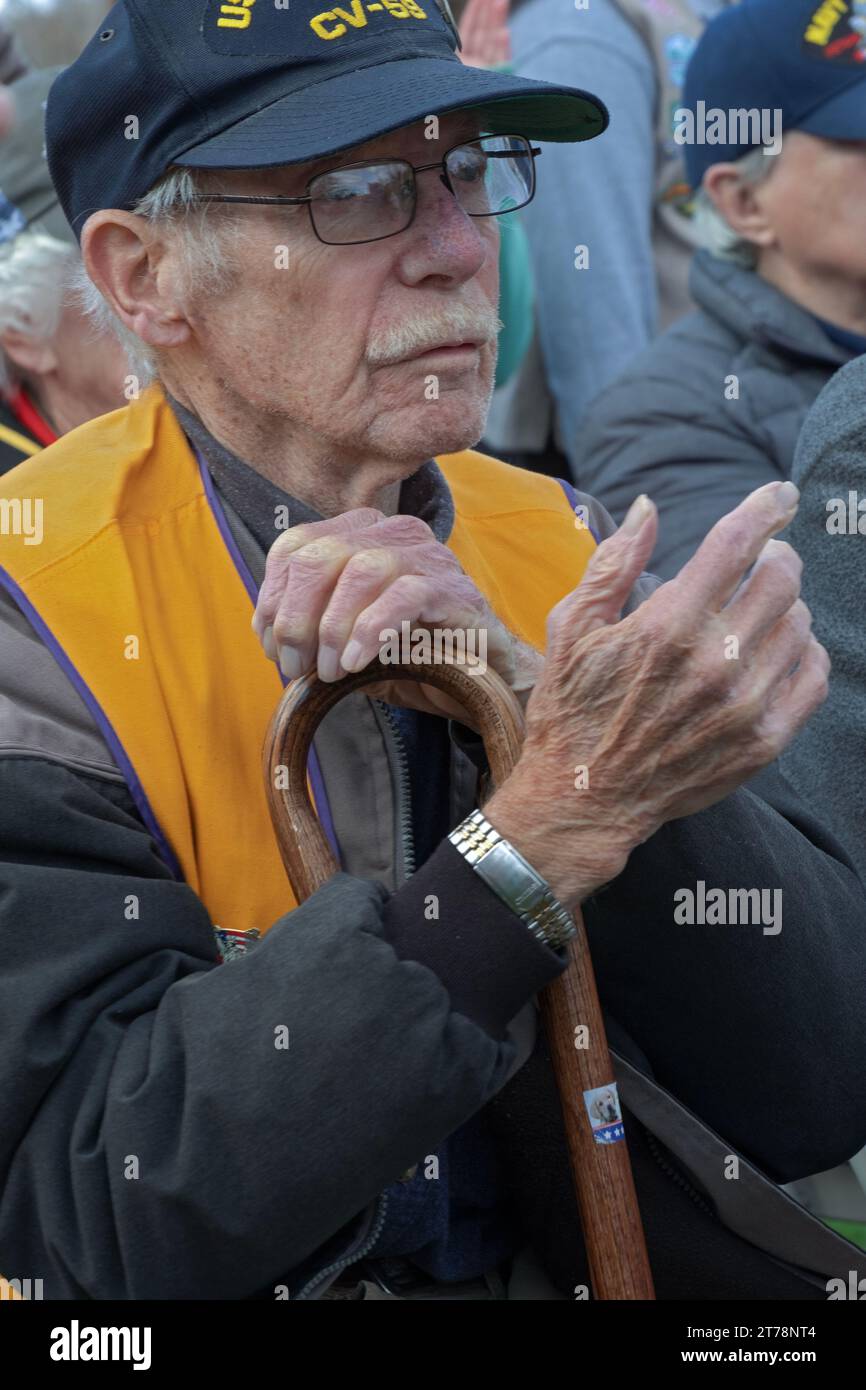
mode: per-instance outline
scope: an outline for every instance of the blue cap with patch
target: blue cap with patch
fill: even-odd
[[[675,137],[684,147],[687,174],[692,188],[698,188],[707,169],[713,164],[735,160],[756,146],[771,144],[778,149],[777,137],[795,129],[828,139],[866,141],[866,0],[742,0],[709,23],[689,62]]]
[[[444,0],[219,0],[120,0],[108,13],[102,29],[53,85],[47,109],[47,145],[50,168],[63,206],[77,236],[90,213],[105,207],[131,208],[171,164],[199,168],[258,168],[309,161],[347,149],[428,116],[465,108],[478,109],[485,131],[553,141],[579,141],[599,135],[609,123],[606,109],[597,98],[580,90],[465,66],[456,55],[456,33]]]

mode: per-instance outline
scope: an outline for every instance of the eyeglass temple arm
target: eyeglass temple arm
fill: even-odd
[[[485,151],[486,158],[512,158],[516,152],[512,150],[510,151],[507,150],[503,151]],[[537,147],[530,145],[529,150],[533,156],[539,156],[543,151],[541,147]]]
[[[312,202],[310,195],[293,197],[278,195],[215,195],[203,195],[198,198],[198,202],[203,203],[217,202],[222,203],[230,203],[275,205],[300,204]]]
[[[457,51],[462,51],[462,41],[460,35],[458,26],[455,20],[448,0],[435,0],[437,7],[445,20],[455,39]]]
[[[271,205],[294,205],[308,203],[314,200],[310,195],[294,197],[278,195],[202,195],[197,201],[202,202],[210,202]],[[442,167],[443,161],[437,161],[421,166],[411,166],[414,173]],[[514,151],[486,151],[487,158],[513,158]],[[538,157],[544,151],[539,147],[529,146],[532,157]]]

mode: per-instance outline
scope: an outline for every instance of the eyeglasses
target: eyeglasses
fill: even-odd
[[[448,0],[434,0],[451,32],[456,42],[456,47],[457,51],[462,51],[462,42],[458,27],[453,14]]]
[[[387,159],[346,165],[321,173],[308,182],[306,196],[203,195],[202,202],[283,206],[307,204],[314,233],[324,244],[351,245],[380,240],[408,229],[415,216],[417,204],[416,174],[438,168],[441,181],[462,208],[470,217],[500,216],[529,204],[535,192],[535,159],[542,151],[522,136],[488,135],[453,146],[441,160],[415,167],[405,160]]]

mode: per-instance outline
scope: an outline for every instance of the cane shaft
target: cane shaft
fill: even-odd
[[[599,1299],[651,1299],[655,1296],[625,1138],[598,1143],[585,1093],[611,1094],[614,1080],[582,914],[578,908],[574,914],[578,933],[569,946],[569,968],[542,992],[540,1003],[562,1108],[570,1160],[594,1292]],[[378,659],[362,671],[325,684],[313,672],[289,685],[273,717],[262,758],[273,824],[290,883],[300,903],[326,883],[339,867],[308,799],[306,778],[308,753],[320,720],[347,694],[371,685],[409,679],[444,689],[465,708],[482,736],[494,782],[501,786],[517,762],[523,735],[523,716],[515,697],[495,672],[477,670],[471,675],[454,665],[384,665]]]
[[[578,934],[568,945],[569,967],[541,993],[540,1003],[563,1112],[564,1126],[594,1294],[604,1300],[651,1300],[655,1298],[647,1250],[625,1137],[606,1143],[597,1142],[584,1097],[588,1091],[609,1092],[614,1078],[582,912],[577,908],[573,914]]]

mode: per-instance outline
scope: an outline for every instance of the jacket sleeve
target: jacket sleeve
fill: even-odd
[[[721,366],[710,397],[709,382],[690,365],[679,350],[653,365],[645,358],[597,398],[582,424],[576,444],[575,475],[579,486],[600,499],[619,523],[638,494],[647,493],[659,510],[659,538],[651,559],[652,571],[664,580],[674,577],[696,550],[714,524],[759,486],[786,478],[769,440],[764,440],[725,396],[724,370]],[[688,396],[682,384],[687,379],[693,383]]]
[[[615,5],[595,5],[552,26],[548,17],[540,28],[532,6],[514,16],[515,70],[526,77],[599,91],[612,113],[611,128],[576,151],[567,144],[547,143],[539,163],[536,197],[521,213],[530,242],[545,374],[555,401],[563,445],[572,463],[579,421],[589,403],[652,338],[657,330],[658,305],[651,231],[652,216],[656,85],[651,57],[642,41]]]
[[[774,764],[737,792],[699,814],[669,822],[631,855],[625,872],[583,908],[604,1006],[642,1047],[659,1082],[777,1181],[786,1182],[837,1166],[866,1144],[866,1095],[861,1081],[866,1035],[866,892],[844,851]],[[697,894],[699,880],[709,889],[766,889],[774,922],[675,920],[683,888]]]
[[[860,356],[835,375],[818,398],[800,434],[792,477],[801,492],[800,506],[788,536],[803,560],[803,596],[813,614],[815,634],[826,648],[832,661],[829,696],[781,759],[788,779],[822,812],[850,854],[861,875],[866,879],[866,643],[864,637],[866,502],[866,358]]]
[[[446,842],[402,890],[389,899],[381,885],[341,874],[270,930],[246,956],[220,965],[209,915],[191,889],[168,876],[124,789],[38,758],[0,759],[0,1269],[11,1277],[41,1277],[47,1298],[238,1298],[284,1277],[351,1221],[380,1191],[478,1110],[505,1083],[517,1052],[506,1022],[564,966],[560,956],[537,943]],[[428,894],[438,894],[438,919],[424,920]]]

